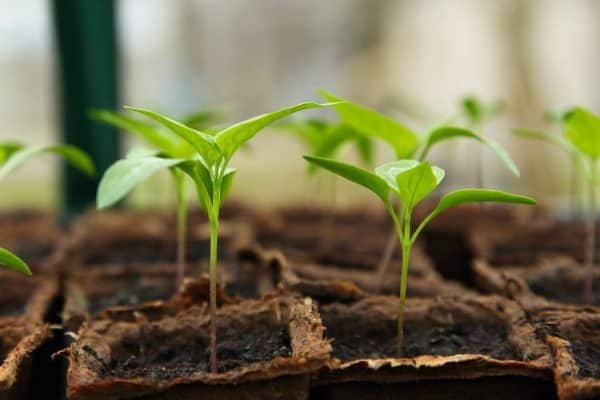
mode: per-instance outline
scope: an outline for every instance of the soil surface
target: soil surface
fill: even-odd
[[[571,350],[575,360],[577,363],[579,368],[578,375],[579,378],[591,378],[600,379],[600,337],[595,337],[588,340],[577,339],[575,340],[571,340]]]
[[[104,294],[88,298],[88,312],[95,313],[107,308],[117,306],[131,306],[140,304],[146,302],[158,300],[167,300],[174,294],[175,290],[172,280],[162,284],[150,285],[135,285],[135,282],[125,290],[120,290],[108,295]]]
[[[567,279],[573,275],[563,276],[564,270],[558,270],[556,274],[533,280],[528,280],[528,284],[533,292],[549,300],[567,304],[574,304],[579,305],[583,304],[583,281],[574,282],[573,279]],[[593,282],[592,305],[600,305],[600,279],[596,278]]]
[[[161,262],[175,262],[177,257],[177,245],[175,241],[147,240],[134,240],[130,241],[120,241],[111,245],[109,250],[103,247],[95,249],[90,254],[86,255],[84,262],[90,264],[111,264],[115,265],[131,263],[139,263],[146,262],[150,263]],[[209,259],[209,254],[210,248],[208,240],[202,240],[188,241],[186,248],[186,258],[187,262],[194,262]],[[219,244],[219,259],[222,260],[230,256],[228,248],[228,240],[224,237]]]
[[[473,252],[468,243],[463,233],[431,230],[424,229],[425,247],[427,254],[432,260],[437,271],[445,278],[457,281],[467,286],[473,286],[474,281],[471,266],[473,258]]]
[[[126,359],[116,358],[105,364],[105,376],[127,378],[147,376],[157,380],[162,380],[189,375],[196,372],[209,372],[209,356],[208,337],[200,335],[194,339],[183,342],[176,342],[174,337],[161,332],[153,331],[149,325],[148,330],[141,336],[146,339],[144,344],[139,337],[127,338],[119,355],[127,355]],[[248,326],[234,330],[222,331],[218,333],[218,371],[223,372],[258,362],[266,362],[278,357],[290,357],[292,353],[288,328],[284,327],[270,329]],[[151,350],[146,351],[144,347]]]
[[[410,357],[421,355],[436,355],[445,356],[457,354],[485,354],[497,359],[520,359],[517,349],[507,340],[507,332],[505,326],[481,321],[472,321],[458,322],[454,324],[433,326],[429,324],[405,322],[405,333],[403,349],[403,356]],[[396,321],[388,320],[376,326],[357,327],[356,321],[342,321],[331,315],[322,315],[327,337],[333,340],[333,355],[344,362],[364,358],[381,358],[397,356],[397,330]]]

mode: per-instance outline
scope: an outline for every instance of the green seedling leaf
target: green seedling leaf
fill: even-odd
[[[303,110],[330,106],[330,103],[325,103],[305,102],[293,106],[284,108],[277,111],[257,116],[233,125],[221,131],[215,136],[215,140],[227,160],[231,158],[238,148],[247,141],[251,139],[254,135],[267,126],[283,118],[295,113]]]
[[[576,148],[569,142],[563,138],[559,136],[539,131],[523,129],[515,129],[511,132],[519,137],[527,139],[533,139],[549,143],[556,145],[562,149],[566,152],[572,157],[578,158],[580,154]]]
[[[97,199],[97,208],[102,209],[110,207],[122,199],[138,185],[159,171],[170,168],[182,162],[182,159],[176,159],[164,158],[153,156],[131,156],[116,162],[105,171],[98,188]]]
[[[130,133],[136,134],[149,143],[172,157],[188,157],[192,155],[194,150],[188,143],[170,131],[163,129],[159,126],[153,125],[122,114],[104,110],[98,110],[90,113],[95,120],[101,121]]]
[[[435,210],[433,211],[436,215],[452,207],[467,203],[480,202],[490,202],[513,203],[531,205],[537,204],[533,198],[529,197],[501,191],[488,189],[461,189],[449,193],[443,196]]]
[[[389,188],[387,183],[385,180],[374,173],[352,165],[330,159],[305,155],[304,159],[313,164],[330,171],[348,180],[358,184],[368,189],[374,193],[387,204],[389,203],[388,194],[389,196]]]
[[[600,157],[600,118],[588,111],[578,106],[573,112],[566,125],[565,137],[570,143],[582,153],[594,159]]]
[[[142,157],[161,156],[161,151],[157,149],[149,149],[142,147],[137,147],[128,151],[128,152],[125,157],[126,158],[138,158]]]
[[[26,275],[31,275],[31,272],[27,264],[21,259],[6,249],[0,248],[0,265],[10,268]]]
[[[414,160],[401,160],[388,163],[376,168],[376,174],[385,180],[390,188],[395,192],[409,210],[412,210],[417,204],[434,190],[440,184],[444,177],[445,173],[441,168],[435,167],[426,162],[421,162]]]
[[[359,132],[367,136],[379,138],[389,143],[395,151],[397,158],[405,158],[413,155],[418,145],[418,138],[411,130],[392,119],[375,111],[341,98],[325,91],[320,91],[320,93],[327,101],[338,102],[334,107],[343,122],[347,124]]]
[[[0,166],[0,181],[4,178],[11,172],[30,159],[46,153],[53,153],[59,155],[74,167],[89,176],[93,176],[95,172],[94,164],[87,154],[73,146],[67,145],[55,145],[57,146],[39,147],[24,147],[12,153],[8,159]]]
[[[479,135],[471,130],[463,128],[451,126],[441,126],[432,130],[426,135],[425,144],[421,153],[420,160],[423,160],[432,146],[440,142],[454,138],[460,137],[474,139],[488,146],[505,165],[515,176],[520,176],[520,172],[515,163],[506,150],[497,143],[484,137]]]
[[[195,129],[189,127],[181,123],[161,115],[152,111],[133,107],[125,107],[125,108],[145,115],[161,124],[192,146],[200,156],[208,165],[212,165],[221,155],[218,147],[215,143],[213,136]]]

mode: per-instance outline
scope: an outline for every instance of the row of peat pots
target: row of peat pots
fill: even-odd
[[[0,243],[30,261],[35,276],[28,278],[1,270],[0,323],[3,362],[0,368],[0,399],[247,399],[373,399],[396,398],[435,399],[600,399],[600,271],[595,270],[593,304],[581,306],[583,235],[580,222],[556,222],[539,211],[527,215],[523,209],[486,207],[458,208],[433,222],[412,251],[401,358],[397,349],[397,320],[400,250],[391,251],[390,268],[380,275],[377,268],[390,241],[391,226],[382,211],[354,210],[331,214],[314,209],[299,208],[263,213],[233,203],[223,211],[219,240],[218,374],[209,373],[209,336],[208,285],[209,229],[200,212],[189,215],[187,243],[187,281],[176,294],[176,220],[171,214],[89,213],[75,223],[67,234],[60,231],[49,216],[17,212],[0,218]]]

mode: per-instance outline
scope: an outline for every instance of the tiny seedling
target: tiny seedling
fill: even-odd
[[[397,159],[415,158],[419,161],[426,160],[432,148],[437,145],[453,138],[465,138],[477,141],[490,148],[510,172],[519,177],[519,170],[507,151],[497,143],[478,134],[472,130],[461,127],[443,124],[434,126],[423,134],[419,135],[404,125],[387,116],[376,111],[341,98],[325,91],[320,91],[321,95],[327,100],[340,102],[334,108],[343,122],[366,136],[383,140],[393,149]],[[395,232],[392,230],[378,267],[376,278],[380,286],[397,243],[395,239]],[[479,120],[484,112],[471,104],[473,118]]]
[[[463,98],[460,104],[461,114],[466,120],[467,127],[473,130],[481,130],[486,123],[499,116],[504,110],[504,103],[498,100],[487,103],[482,101],[476,97],[472,96],[468,96]],[[477,153],[476,184],[478,188],[484,186],[483,155],[482,149],[478,149]]]
[[[20,143],[14,142],[4,142],[0,144],[0,181],[17,168],[30,159],[44,154],[51,153],[59,155],[76,168],[90,176],[95,175],[95,168],[91,159],[83,152],[77,148],[69,145],[60,145],[43,147],[39,146],[28,147]],[[0,248],[0,265],[10,268],[27,275],[31,275],[31,272],[27,264],[20,258],[6,249]]]
[[[346,144],[353,144],[362,164],[372,166],[374,155],[374,144],[372,139],[358,132],[348,125],[340,122],[333,122],[323,119],[313,119],[297,120],[283,123],[278,125],[281,130],[296,135],[302,142],[310,155],[324,157],[333,158]],[[332,174],[325,182],[326,189],[323,193],[328,194],[328,203],[327,212],[323,220],[324,231],[327,239],[323,246],[327,248],[331,243],[331,238],[334,234],[333,229],[335,205],[336,201],[336,177]],[[308,163],[308,173],[311,177],[318,169],[313,165]]]
[[[597,172],[598,162],[600,155],[600,118],[584,108],[576,107],[569,115],[566,119],[565,130],[565,138],[576,150],[587,163],[587,171],[583,170],[588,184],[589,207],[584,251],[584,265],[586,272],[586,276],[584,280],[583,301],[587,304],[591,303],[592,299],[592,273],[594,261],[595,243],[596,197],[595,193],[598,182]]]
[[[91,112],[93,118],[121,129],[125,132],[133,133],[145,140],[149,145],[158,150],[151,155],[160,155],[165,159],[190,158],[194,153],[194,148],[184,140],[160,124],[152,123],[128,115],[105,110]],[[186,186],[183,173],[179,168],[171,167],[169,171],[174,183],[177,208],[177,247],[176,290],[180,289],[184,279],[186,266],[186,242],[187,220]],[[197,129],[207,129],[211,126],[221,121],[221,114],[216,111],[208,110],[193,114],[185,118],[186,124]],[[102,209],[110,207],[122,199],[130,191],[124,192],[123,196],[115,196],[120,192],[112,190],[112,185],[101,182],[97,199],[97,208]],[[117,161],[121,167],[131,165],[131,159],[137,157],[141,154],[136,150],[126,156],[126,160]],[[150,174],[137,176],[145,180],[155,173],[164,168],[159,164],[160,168]],[[142,180],[136,180],[133,185],[141,184]]]
[[[207,133],[190,127],[149,110],[127,107],[127,109],[140,113],[157,122],[185,141],[195,151],[191,156],[183,158],[166,158],[154,153],[136,151],[127,158],[116,163],[106,171],[99,189],[99,202],[111,202],[113,198],[122,198],[139,182],[143,181],[150,175],[162,169],[176,167],[191,178],[195,185],[199,202],[207,214],[210,228],[210,269],[209,273],[210,285],[210,368],[212,373],[217,373],[217,300],[216,296],[217,284],[217,266],[219,219],[220,209],[233,181],[235,169],[229,167],[229,163],[237,150],[264,128],[283,118],[300,111],[330,105],[311,102],[305,102],[270,113],[260,115],[233,125],[215,132]]]
[[[580,206],[579,197],[578,182],[581,181],[581,177],[583,172],[583,161],[582,153],[569,141],[565,138],[559,135],[536,130],[524,129],[513,129],[512,133],[520,138],[536,140],[543,142],[549,143],[561,149],[569,158],[571,164],[569,197],[570,203],[569,209],[572,216],[577,216],[577,210]],[[574,109],[569,109],[565,111],[550,111],[545,114],[545,119],[549,122],[565,126],[569,118],[573,115]]]
[[[461,204],[473,202],[499,202],[508,203],[535,204],[535,200],[528,197],[495,190],[481,189],[462,189],[451,192],[443,196],[436,207],[420,224],[413,232],[411,221],[414,207],[429,195],[443,180],[445,173],[442,169],[431,165],[427,162],[407,159],[391,162],[377,167],[374,173],[352,165],[325,158],[304,156],[307,161],[368,189],[382,200],[393,221],[398,240],[402,248],[401,276],[399,294],[400,298],[397,317],[398,341],[398,354],[402,356],[402,351],[404,332],[404,311],[409,265],[411,250],[418,236],[428,223],[441,213],[450,208]],[[395,207],[390,198],[391,193],[399,199],[399,205]]]

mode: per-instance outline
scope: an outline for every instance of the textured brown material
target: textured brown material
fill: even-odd
[[[475,261],[473,266],[476,287],[487,293],[495,293],[515,300],[529,312],[568,305],[582,305],[582,294],[583,282],[585,278],[585,271],[581,265],[569,257],[548,257],[540,259],[538,264],[531,266],[521,266],[513,267],[509,266],[495,267],[490,266],[486,261],[480,259]],[[600,295],[600,270],[593,271],[594,287],[593,305],[585,307],[599,307]]]
[[[354,270],[311,264],[303,264],[290,262],[279,252],[273,251],[266,253],[271,259],[272,265],[277,265],[283,286],[304,295],[322,299],[327,298],[341,301],[356,300],[364,297],[369,293],[379,292],[390,294],[399,292],[400,278],[398,273],[388,273],[381,287],[377,284],[378,278],[376,271]],[[413,271],[409,270],[409,278],[407,288],[407,298],[424,298],[440,296],[468,296],[476,294],[458,283],[442,279],[435,271],[425,271],[417,269]]]
[[[41,275],[36,275],[28,277],[11,270],[2,269],[0,272],[0,282],[2,282],[2,289],[0,292],[0,319],[16,320],[29,323],[42,323],[46,314],[49,310],[54,299],[58,292],[58,278]]]
[[[175,264],[149,264],[138,263],[125,266],[114,266],[110,268],[103,266],[88,266],[85,271],[77,271],[69,275],[65,284],[65,303],[63,309],[63,323],[68,330],[76,332],[82,322],[90,316],[108,308],[118,308],[139,305],[143,303],[170,299],[175,293]],[[258,298],[276,291],[279,280],[279,272],[267,265],[265,260],[258,254],[253,253],[250,249],[246,249],[235,260],[220,262],[218,268],[218,281],[221,292],[220,297],[225,302],[239,301],[244,298]],[[208,299],[208,277],[206,273],[209,267],[207,262],[186,264],[186,275],[202,277],[194,281],[196,285],[205,286],[206,292],[204,299]]]
[[[505,224],[498,226],[493,229],[481,229],[473,230],[469,240],[477,256],[486,260],[490,265],[534,266],[540,259],[557,256],[571,257],[578,262],[583,262],[585,227],[582,222],[555,222],[548,224],[536,224],[534,219],[531,224],[524,225],[519,229],[513,229]],[[596,240],[596,250],[600,249],[600,239]]]
[[[337,383],[342,389],[352,382],[366,385],[357,385],[354,389],[366,391],[355,393],[355,398],[372,395],[373,384],[378,384],[380,395],[388,383],[392,391],[387,391],[385,395],[391,395],[399,388],[398,383],[419,381],[466,380],[498,376],[531,378],[533,380],[550,381],[552,360],[548,347],[536,338],[534,327],[527,323],[523,311],[513,302],[494,296],[481,296],[473,298],[453,299],[449,298],[409,300],[406,306],[405,332],[409,332],[413,324],[428,324],[441,327],[463,322],[483,322],[504,326],[507,331],[507,341],[518,354],[518,359],[497,359],[484,354],[421,355],[409,358],[373,358],[355,359],[344,362],[334,358],[327,369],[322,370],[317,379],[312,384],[316,387],[325,387],[333,399]],[[395,323],[397,308],[397,298],[381,296],[371,296],[352,304],[330,303],[319,307],[327,332],[336,330],[331,326],[327,326],[327,321],[333,320],[353,321],[355,333],[378,328],[382,324]],[[430,398],[440,398],[433,383],[429,388]],[[333,347],[336,354],[336,337],[330,337]],[[469,383],[466,383],[463,393],[468,396]]]
[[[176,235],[161,214],[136,214],[117,212],[92,212],[78,220],[73,229],[73,234],[61,250],[61,258],[66,261],[62,267],[70,271],[76,268],[83,268],[88,264],[104,264],[112,266],[143,262],[150,263],[175,262],[177,248]],[[235,250],[249,243],[249,233],[247,225],[240,222],[230,223],[222,222],[219,231],[219,243],[220,261],[235,256]],[[209,227],[205,223],[188,227],[187,244],[187,261],[198,262],[209,258]]]
[[[4,248],[6,248],[18,255],[26,261],[33,272],[37,273],[50,271],[53,266],[51,262],[52,256],[63,240],[63,235],[57,224],[54,215],[27,210],[23,210],[0,215],[0,242]]]
[[[2,362],[0,366],[0,399],[5,400],[16,400],[25,398],[30,383],[32,364],[32,353],[46,340],[51,336],[50,330],[47,326],[39,324],[34,324],[11,321],[0,321],[1,352]]]
[[[310,299],[300,300],[284,297],[260,301],[252,300],[219,308],[219,329],[232,329],[249,324],[261,326],[268,330],[286,326],[290,338],[291,356],[279,357],[263,362],[253,362],[215,375],[202,370],[191,370],[179,375],[175,378],[163,379],[154,375],[127,377],[113,376],[108,368],[117,359],[128,359],[128,349],[122,345],[125,339],[134,340],[144,331],[144,340],[149,344],[158,331],[163,340],[160,346],[176,346],[180,343],[194,343],[197,339],[208,335],[209,317],[195,307],[190,307],[189,312],[151,322],[143,329],[138,324],[100,319],[90,321],[83,326],[78,339],[69,351],[68,396],[72,400],[131,398],[153,395],[171,399],[214,399],[218,398],[263,399],[307,399],[309,382],[308,375],[323,367],[328,360],[331,346],[323,337],[323,327]]]
[[[575,310],[563,307],[541,311],[535,314],[534,319],[542,332],[546,334],[546,339],[553,351],[555,359],[554,376],[560,400],[592,400],[600,398],[600,313],[579,309]],[[587,365],[582,365],[582,357],[587,359]]]

